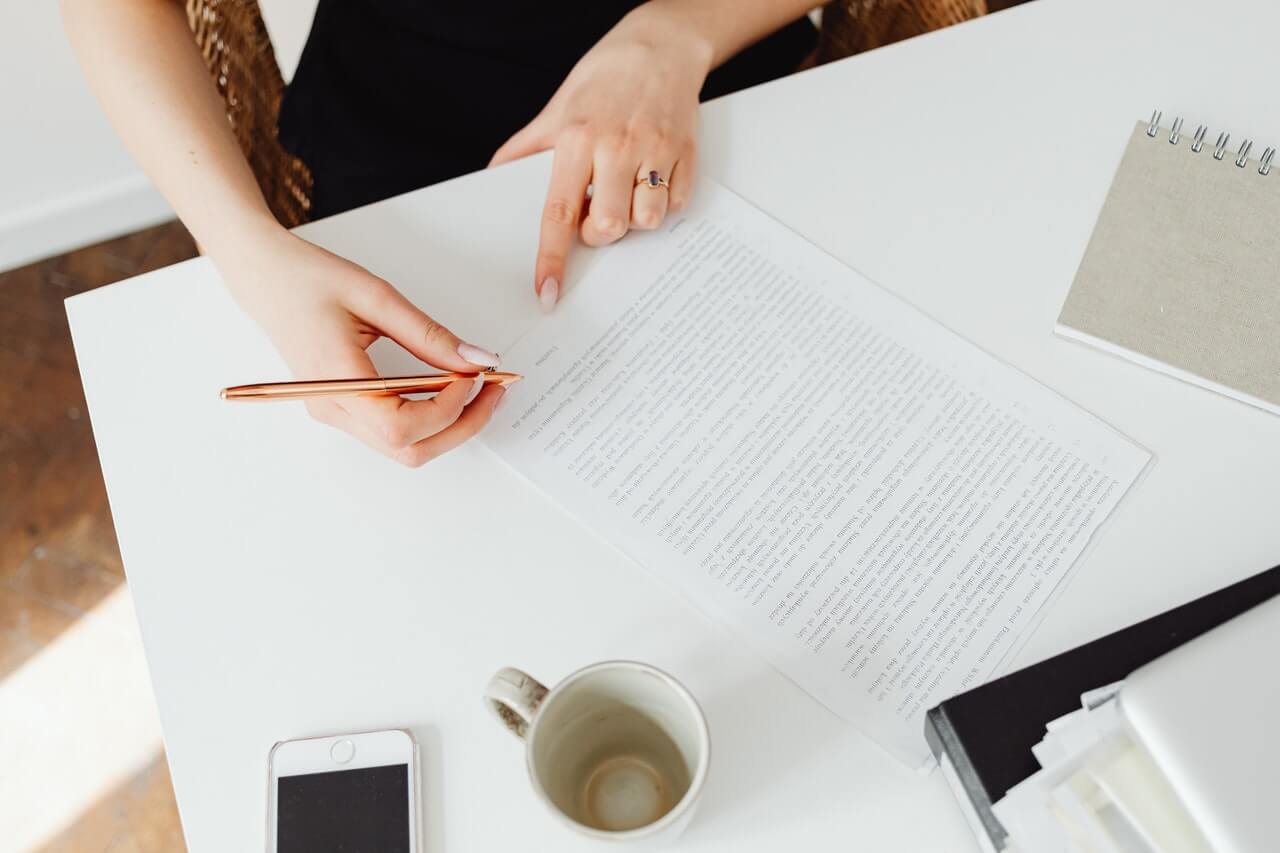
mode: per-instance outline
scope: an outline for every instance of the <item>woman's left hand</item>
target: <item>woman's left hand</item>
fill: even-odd
[[[496,165],[549,148],[555,149],[551,180],[542,216],[540,242],[535,270],[535,289],[544,310],[551,311],[557,300],[568,254],[577,230],[587,245],[600,246],[616,241],[632,228],[651,229],[660,226],[667,212],[685,207],[695,184],[697,98],[711,66],[712,48],[691,30],[643,5],[624,18],[580,60],[540,114],[496,151],[490,165]],[[649,186],[649,173],[654,172],[668,185]]]

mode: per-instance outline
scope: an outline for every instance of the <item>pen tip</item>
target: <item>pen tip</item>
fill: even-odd
[[[220,399],[224,400],[228,400],[228,391],[224,387],[219,393]]]

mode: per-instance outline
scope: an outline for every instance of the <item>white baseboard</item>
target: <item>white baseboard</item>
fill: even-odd
[[[52,199],[16,212],[0,216],[0,272],[83,246],[108,239],[173,218],[173,210],[143,174],[134,174],[81,192]]]

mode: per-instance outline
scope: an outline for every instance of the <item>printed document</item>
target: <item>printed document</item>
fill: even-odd
[[[691,207],[654,232],[633,235],[603,253],[557,308],[503,356],[526,380],[511,387],[484,439],[493,450],[601,535],[741,636],[798,685],[914,767],[927,762],[923,715],[934,703],[991,678],[1149,460],[1149,453],[1069,401],[965,340],[830,256],[718,184],[703,180]]]

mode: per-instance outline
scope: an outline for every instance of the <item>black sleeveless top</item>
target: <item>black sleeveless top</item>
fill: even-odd
[[[440,2],[436,0],[319,0],[311,31],[295,75],[283,99],[279,119],[280,142],[311,168],[315,181],[311,218],[317,218],[483,168],[497,148],[541,110],[582,55],[639,2],[632,0],[488,0],[484,2]],[[814,45],[815,31],[806,17],[752,46],[711,74],[701,94],[704,100],[792,72]]]

